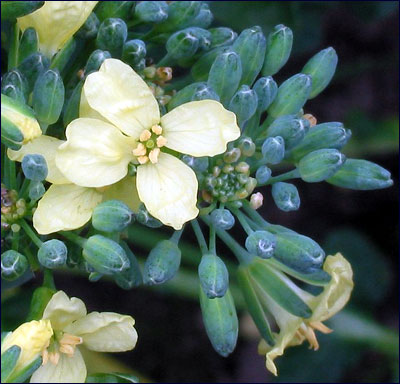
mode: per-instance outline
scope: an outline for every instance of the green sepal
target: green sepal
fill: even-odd
[[[45,2],[43,1],[1,1],[1,19],[8,20],[13,20],[15,19],[31,13],[43,6]]]
[[[95,9],[95,13],[101,22],[108,18],[114,18],[129,19],[132,9],[136,3],[133,1],[101,1]]]
[[[229,287],[229,274],[224,262],[221,258],[216,255],[212,254],[204,254],[201,259],[201,261],[198,268],[198,272],[201,286],[204,292],[207,296],[209,298],[223,297]]]
[[[22,383],[26,381],[41,365],[42,363],[42,358],[43,357],[39,356],[33,362],[28,365],[23,369],[17,372],[13,372],[13,374],[12,375],[8,377],[8,383]]]
[[[8,382],[8,378],[14,369],[19,357],[21,353],[21,349],[18,345],[13,345],[8,349],[4,352],[2,353],[1,358],[1,383],[6,383]]]
[[[80,101],[81,99],[82,89],[84,82],[82,79],[76,86],[73,91],[66,103],[65,108],[63,114],[63,120],[64,126],[66,126],[73,120],[78,118],[79,116]]]
[[[29,87],[29,91],[32,90],[38,77],[46,70],[50,67],[50,60],[46,56],[39,52],[37,52],[30,55],[21,62],[18,68],[23,75],[24,75],[28,82]]]
[[[195,81],[207,81],[208,77],[211,67],[214,62],[216,58],[220,53],[226,52],[231,48],[223,46],[225,47],[219,47],[212,49],[199,58],[196,62],[191,68],[191,74]]]
[[[39,50],[39,46],[38,35],[35,29],[31,27],[29,28],[28,28],[24,31],[20,40],[18,51],[18,61],[21,62],[30,55],[38,51]]]
[[[117,285],[123,289],[128,290],[143,284],[143,278],[138,260],[133,253],[130,248],[125,242],[121,241],[120,245],[124,250],[130,262],[129,268],[115,276],[115,281]]]
[[[44,310],[52,297],[56,292],[56,290],[43,286],[42,286],[35,289],[33,293],[31,301],[30,308],[26,321],[28,322],[34,320],[38,320],[42,319]]]

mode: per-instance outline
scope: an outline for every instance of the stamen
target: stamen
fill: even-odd
[[[49,360],[49,354],[47,349],[44,349],[42,352],[42,365],[48,364],[47,363]]]
[[[333,332],[333,330],[328,327],[321,322],[310,322],[309,325],[313,328],[321,332],[321,333],[328,334]]]
[[[66,333],[65,332],[60,342],[61,345],[67,344],[75,346],[83,343],[83,341],[82,337],[80,337]]]
[[[146,164],[149,160],[150,159],[146,156],[139,156],[137,159],[140,165],[141,164]]]
[[[132,151],[132,152],[134,156],[144,156],[146,153],[146,149],[144,145],[145,144],[139,143],[135,150],[134,148]]]
[[[156,141],[157,147],[161,148],[162,147],[166,145],[167,141],[167,139],[165,137],[161,136],[159,136]]]
[[[161,135],[162,131],[162,127],[159,125],[153,125],[151,129],[153,133],[155,133],[157,135]]]
[[[64,344],[60,346],[59,350],[60,352],[68,355],[73,356],[75,350],[75,346],[68,344]]]
[[[314,330],[310,327],[307,327],[306,336],[307,339],[310,345],[310,350],[311,348],[315,351],[317,351],[319,348],[319,344],[316,337]]]
[[[57,352],[53,352],[49,353],[49,358],[50,362],[54,365],[57,365],[58,363],[60,358],[60,354]]]
[[[153,164],[157,163],[159,154],[160,154],[160,149],[158,148],[156,148],[152,150],[149,154],[149,158],[152,164],[153,162]]]
[[[151,132],[148,130],[144,130],[141,134],[139,138],[140,141],[143,142],[149,140],[151,136]]]

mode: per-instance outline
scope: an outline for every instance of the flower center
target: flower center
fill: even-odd
[[[57,365],[59,361],[60,357],[60,353],[63,353],[70,357],[74,356],[76,346],[83,343],[82,337],[80,337],[66,333],[60,332],[56,332],[54,336],[54,341],[48,347],[43,350],[42,355],[42,365],[46,364],[50,361],[53,365]]]
[[[297,335],[300,339],[304,340],[305,337],[309,343],[311,348],[315,350],[316,352],[319,348],[319,344],[314,330],[317,330],[321,332],[321,333],[328,334],[332,332],[332,330],[326,326],[321,322],[312,322],[305,324],[304,322],[297,331]]]
[[[158,162],[158,157],[160,153],[160,149],[167,143],[167,139],[161,135],[162,133],[162,127],[159,125],[153,125],[150,130],[147,129],[142,132],[139,138],[139,143],[136,148],[132,151],[133,155],[137,157],[137,161],[141,164],[145,164],[150,161],[153,165]]]

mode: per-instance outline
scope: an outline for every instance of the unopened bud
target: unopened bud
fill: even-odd
[[[252,208],[256,210],[262,206],[263,204],[263,195],[259,192],[255,193],[250,196],[250,204]]]
[[[300,199],[297,188],[293,184],[281,182],[278,182],[272,185],[272,196],[277,207],[283,211],[287,212],[291,211],[298,210],[300,206]]]
[[[58,268],[64,266],[67,260],[67,253],[68,253],[66,245],[61,241],[56,239],[52,239],[43,243],[38,252],[38,259],[41,265],[47,268],[51,269]]]

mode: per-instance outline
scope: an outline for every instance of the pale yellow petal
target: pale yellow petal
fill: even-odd
[[[60,172],[55,163],[56,150],[64,141],[50,136],[42,135],[24,145],[17,151],[12,150],[8,148],[7,153],[8,157],[12,160],[21,162],[24,156],[28,154],[39,154],[43,156],[46,160],[47,165],[48,169],[48,173],[46,180],[54,184],[67,184],[71,182]]]
[[[116,183],[108,187],[106,187],[103,193],[103,201],[111,200],[115,199],[124,202],[132,211],[137,212],[141,203],[138,194],[136,184],[136,177],[128,176]]]
[[[75,297],[69,298],[63,291],[59,291],[54,294],[48,303],[44,311],[43,315],[43,319],[49,319],[51,322],[52,328],[56,330],[63,330],[68,325],[74,321],[79,319],[85,317],[87,312],[85,305],[81,299]]]
[[[46,192],[38,204],[33,216],[33,225],[37,232],[41,234],[47,234],[63,230],[71,230],[79,228],[88,222],[96,205],[102,200],[102,194],[98,192],[93,188],[82,187],[72,184],[66,185],[52,185]]]
[[[219,102],[212,100],[204,100],[190,102],[177,107],[165,115],[161,119],[161,125],[163,129],[163,135],[167,140],[166,147],[170,148],[179,152],[195,156],[213,156],[225,152],[227,147],[227,143],[236,139],[240,136],[240,130],[237,124],[235,114],[225,109]]]
[[[91,74],[87,77],[83,89],[85,96],[90,107],[102,115],[109,121],[116,125],[121,131],[128,135],[137,139],[143,130],[151,128],[153,124],[158,124],[160,120],[160,116],[158,104],[150,89],[141,77],[128,65],[117,59],[106,59],[101,66],[99,71]]]
[[[85,95],[84,89],[82,88],[80,103],[79,116],[81,118],[91,118],[106,121],[104,122],[112,123],[109,121],[103,116],[92,108],[90,106]]]
[[[158,219],[166,225],[172,226],[176,230],[181,229],[184,223],[194,218],[198,215],[198,210],[196,206],[197,200],[198,183],[194,171],[174,156],[164,153],[160,153],[157,164],[148,163],[144,165],[139,165],[137,172],[137,187],[140,200],[144,203],[149,213]]]
[[[72,357],[60,352],[60,357],[58,363],[55,365],[48,361],[45,365],[40,366],[39,369],[34,372],[30,380],[30,383],[85,383],[87,372],[84,360],[78,348],[76,348]]]
[[[92,312],[85,317],[78,320],[66,328],[66,332],[82,337],[84,346],[91,350],[102,352],[121,352],[130,350],[135,347],[137,340],[137,333],[134,327],[135,320],[130,316],[107,312]]]
[[[31,26],[37,31],[39,38],[39,43],[40,51],[49,57],[53,56],[73,35],[83,25],[97,3],[97,1],[46,1],[44,5],[36,11],[32,13],[17,19],[19,28],[23,31]]]
[[[56,157],[56,162],[57,166],[64,175],[75,184],[88,187],[100,187],[112,184],[120,180],[126,176],[128,163],[134,159],[132,151],[136,144],[133,139],[124,135],[114,126],[101,120],[86,118],[80,118],[71,122],[66,129],[66,133],[67,141],[59,147]]]

